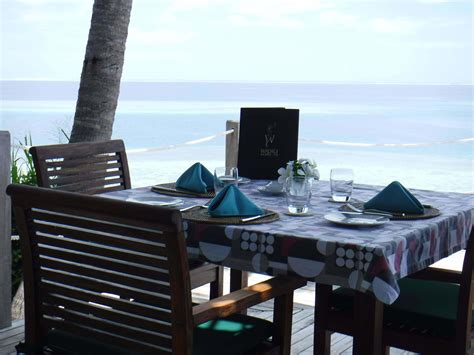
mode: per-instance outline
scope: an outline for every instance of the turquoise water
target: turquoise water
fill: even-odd
[[[224,138],[220,137],[211,141],[189,147],[145,153],[134,153],[134,149],[163,147],[197,139],[224,131],[226,119],[239,119],[240,106],[282,106],[300,109],[299,157],[312,157],[319,163],[322,179],[327,179],[332,167],[350,167],[355,170],[356,182],[384,185],[396,179],[408,186],[446,191],[473,192],[473,142],[465,143],[437,144],[417,147],[368,147],[320,144],[320,140],[356,143],[436,143],[474,137],[472,86],[434,87],[430,86],[316,85],[288,85],[280,84],[261,86],[250,84],[222,84],[219,91],[214,87],[199,87],[193,95],[192,84],[187,84],[183,95],[179,95],[179,85],[175,83],[157,85],[156,96],[163,91],[162,100],[149,95],[142,100],[137,100],[139,87],[128,87],[120,101],[114,126],[113,137],[123,139],[129,151],[134,186],[140,186],[174,179],[190,163],[200,160],[211,168],[224,163]],[[75,104],[73,100],[12,100],[12,95],[3,95],[0,117],[0,129],[10,131],[16,141],[31,132],[34,144],[48,144],[66,141],[58,129],[70,130]],[[176,96],[182,99],[171,100]]]

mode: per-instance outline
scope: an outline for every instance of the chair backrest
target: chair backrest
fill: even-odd
[[[147,353],[171,353],[190,354],[192,343],[192,311],[189,274],[186,249],[180,213],[169,209],[81,194],[21,185],[10,185],[6,191],[11,197],[20,236],[23,259],[25,298],[25,340],[27,345],[36,346],[54,329],[87,338],[100,343],[115,345],[130,352]]]
[[[101,142],[92,142],[52,145],[38,146],[30,148],[37,176],[38,186],[52,188],[66,191],[90,194],[96,194],[108,191],[122,190],[131,188],[130,178],[127,158],[123,140],[112,140]]]

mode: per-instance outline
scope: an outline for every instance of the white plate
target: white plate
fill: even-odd
[[[383,224],[389,221],[387,217],[373,215],[352,213],[337,212],[333,213],[327,214],[323,217],[329,221],[335,223],[348,226],[375,226]]]
[[[284,190],[278,191],[267,189],[267,187],[265,186],[256,187],[258,188],[256,189],[261,193],[267,195],[277,196],[280,195],[284,194]]]
[[[241,184],[246,184],[251,182],[251,179],[244,177],[239,177],[238,179],[238,183]]]
[[[160,196],[156,195],[158,196],[139,196],[128,198],[127,201],[134,202],[142,203],[151,205],[162,206],[175,206],[179,205],[183,203],[183,200],[173,197],[164,196]]]

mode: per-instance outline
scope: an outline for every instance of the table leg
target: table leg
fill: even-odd
[[[383,310],[383,304],[371,294],[357,291],[356,290],[354,298],[354,331],[353,354],[373,355],[384,354],[384,350],[382,346]]]
[[[315,312],[314,316],[313,353],[316,355],[330,355],[331,335],[331,331],[327,330],[327,322],[329,318],[329,310],[330,296],[332,292],[332,285],[318,284],[317,282],[315,293]]]

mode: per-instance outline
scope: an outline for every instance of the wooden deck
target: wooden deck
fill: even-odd
[[[292,345],[291,354],[313,354],[313,337],[314,309],[310,306],[299,304],[295,304],[293,314]],[[12,327],[6,331],[0,331],[0,355],[16,354],[14,346],[23,339],[24,322],[22,320],[15,321]],[[352,338],[339,334],[332,335],[332,354],[343,354],[345,355],[352,354]],[[273,306],[272,302],[266,302],[249,310],[249,315],[267,319],[271,319],[273,315]],[[390,354],[402,355],[414,354],[407,352],[393,349]]]
[[[314,283],[309,283],[306,287],[300,289],[295,292],[294,301],[293,317],[292,340],[291,354],[313,355],[314,308]],[[24,321],[15,321],[11,329],[4,331],[0,330],[0,355],[16,354],[14,347],[23,337]],[[352,337],[336,333],[331,336],[331,354],[338,355],[347,355],[352,354]],[[267,319],[271,319],[273,315],[273,302],[269,301],[250,309],[248,314],[254,316]],[[193,299],[199,303],[208,298],[208,287],[203,287],[193,291]],[[414,353],[392,348],[391,347],[390,355],[408,355]],[[261,275],[253,274],[250,277],[250,284],[262,281],[266,277]],[[223,289],[228,293],[228,282]],[[229,280],[228,273],[226,273],[225,280]],[[470,342],[474,345],[474,338]]]
[[[16,354],[15,350],[15,346],[24,338],[24,320],[18,320],[13,322],[12,321],[12,326],[8,328],[0,330],[0,355],[6,355],[12,353]]]

